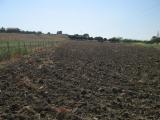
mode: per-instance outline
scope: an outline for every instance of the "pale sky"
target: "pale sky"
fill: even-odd
[[[88,33],[92,36],[100,36],[109,38],[112,37],[119,37],[137,39],[148,40],[160,30],[160,0],[0,0],[0,27],[17,27],[24,30],[30,30],[56,33],[57,30],[61,30],[65,33],[72,34],[81,34]]]

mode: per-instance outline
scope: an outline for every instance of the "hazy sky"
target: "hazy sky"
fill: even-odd
[[[159,31],[160,31],[160,0],[0,0],[0,26],[9,27],[17,27],[24,30],[32,30],[46,32],[50,32],[54,33],[58,30],[62,30],[65,33],[74,34],[78,33],[79,34],[88,33],[92,36],[101,36],[109,38],[114,36],[116,37],[120,37],[138,39],[149,39]]]

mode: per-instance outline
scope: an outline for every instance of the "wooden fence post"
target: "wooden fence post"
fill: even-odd
[[[7,57],[10,58],[10,48],[9,41],[7,41]]]
[[[24,43],[24,54],[28,53],[27,52],[27,50],[25,42]]]
[[[18,43],[18,53],[21,54],[21,52],[20,41]]]

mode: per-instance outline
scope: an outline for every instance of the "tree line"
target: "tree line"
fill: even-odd
[[[2,27],[1,29],[0,27],[0,33],[19,33],[32,34],[44,34],[40,31],[25,31],[21,30],[18,28],[6,28]]]
[[[80,35],[76,34],[74,35],[68,35],[70,39],[75,40],[79,40],[83,41],[88,40],[96,40],[100,42],[104,42],[107,41],[107,38],[99,37],[101,36],[97,37],[90,37],[89,34]]]
[[[116,37],[110,38],[109,39],[101,37],[102,36],[94,37],[90,37],[89,34],[85,33],[87,34],[80,35],[78,34],[72,35],[68,35],[69,38],[73,40],[82,40],[80,41],[91,40],[89,41],[95,40],[99,42],[104,42],[119,43],[140,43],[155,44],[153,43],[159,44],[160,42],[160,37],[158,36],[153,36],[150,41],[133,40],[131,39],[124,39],[120,37]],[[36,35],[45,34],[40,31],[27,31],[21,30],[18,28],[6,28],[2,27],[1,29],[0,27],[0,33],[17,33],[32,34],[38,34]],[[62,34],[62,31],[58,31],[57,34]],[[51,35],[51,33],[49,32],[46,34]]]
[[[74,35],[68,35],[70,39],[75,40],[81,40],[82,41],[89,40],[93,41],[91,40],[95,40],[99,42],[103,42],[118,43],[139,43],[154,44],[154,43],[159,44],[160,42],[160,37],[156,36],[154,36],[151,38],[152,39],[148,41],[144,40],[145,41],[140,40],[126,39],[124,39],[120,37],[115,37],[107,39],[108,38],[98,37],[90,37],[89,34],[80,35],[76,34]]]

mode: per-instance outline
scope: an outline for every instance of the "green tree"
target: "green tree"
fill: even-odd
[[[0,30],[1,34],[2,33],[6,32],[5,28],[3,26]]]
[[[151,39],[150,43],[156,43],[156,44],[160,43],[160,37],[155,36],[154,35]]]
[[[112,43],[118,43],[122,41],[122,38],[118,38],[115,37],[111,38],[108,40]]]

